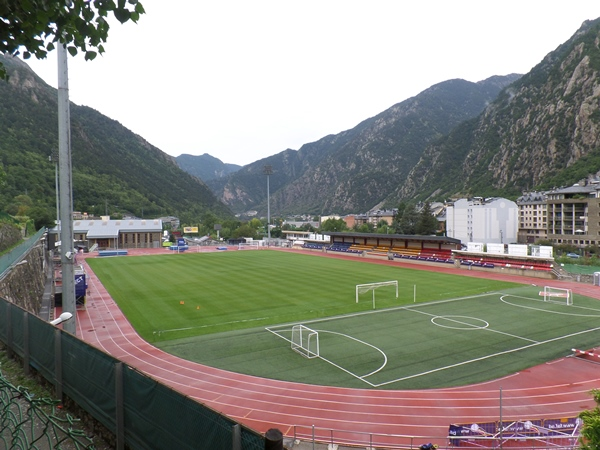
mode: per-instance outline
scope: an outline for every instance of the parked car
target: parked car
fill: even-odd
[[[581,256],[579,254],[575,253],[567,253],[567,255],[566,256],[570,258],[580,258]]]

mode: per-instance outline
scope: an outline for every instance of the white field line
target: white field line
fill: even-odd
[[[469,360],[396,379],[391,380],[377,384],[369,382],[365,378],[379,372],[383,367],[365,376],[360,376],[322,357],[319,358],[375,388],[418,377],[458,367],[472,363],[489,359],[499,356],[512,353],[579,335],[600,330],[600,327],[598,327],[542,341],[538,341],[485,327],[487,331],[530,342],[530,344],[512,349],[487,355]],[[374,310],[326,318],[303,322],[303,324],[309,324],[327,321],[331,321],[371,314],[385,313],[390,311],[401,310],[406,310],[434,317],[440,317],[440,316],[424,312],[416,309],[420,307],[433,304],[445,303],[486,296],[493,293],[486,293],[477,295],[431,302],[421,303],[414,305],[401,306],[379,310]],[[268,331],[291,343],[291,341],[278,333],[278,331],[285,331],[281,327],[290,326],[290,324],[264,328]],[[518,306],[505,301],[504,297],[511,296],[529,300],[543,302],[540,300],[508,294],[503,295],[499,293],[500,300],[512,306]],[[373,345],[347,335],[343,335],[375,348],[383,354],[385,353]],[[579,307],[582,309],[590,310],[598,312],[599,311],[592,308]],[[562,313],[540,309],[540,311],[560,314]],[[563,313],[562,314],[580,316],[579,314]],[[526,308],[538,310],[538,308],[534,308],[522,306]],[[587,317],[596,317],[586,314]],[[472,324],[457,322],[466,325]],[[573,309],[573,304],[568,306]]]

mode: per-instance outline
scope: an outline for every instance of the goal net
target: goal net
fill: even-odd
[[[294,325],[292,329],[291,348],[303,356],[309,359],[319,357],[319,336],[318,332],[303,325]]]
[[[238,250],[249,249],[258,249],[259,247],[259,242],[257,241],[251,241],[253,242],[239,243],[238,246]]]
[[[375,283],[361,284],[356,285],[356,303],[360,302],[359,301],[359,295],[371,291],[372,295],[373,309],[375,309],[375,290],[381,287],[390,286],[395,286],[395,297],[398,298],[398,283],[397,279],[392,281],[378,282]]]
[[[544,290],[539,294],[543,297],[544,301],[563,304],[572,305],[573,301],[572,291],[569,289],[553,287],[548,286],[544,286]]]

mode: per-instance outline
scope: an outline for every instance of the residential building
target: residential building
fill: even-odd
[[[569,244],[581,247],[600,244],[600,183],[585,181],[569,187],[556,189],[547,193],[547,229],[548,239],[557,244]]]
[[[548,238],[547,229],[547,202],[546,200],[547,194],[542,192],[525,193],[515,201],[519,210],[519,223],[517,241],[520,244],[532,244],[540,240],[545,240]]]
[[[481,197],[476,197],[471,199],[460,199],[446,206],[446,233],[447,237],[458,239],[465,245],[470,242],[507,244],[517,242],[518,216],[518,208],[516,202],[503,198],[495,198],[485,199]]]

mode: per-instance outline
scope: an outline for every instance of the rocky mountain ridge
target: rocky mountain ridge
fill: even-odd
[[[493,77],[477,84],[479,90],[471,91],[464,80],[451,80],[435,85],[413,98],[400,103],[351,129],[303,146],[297,151],[289,150],[249,165],[225,179],[208,183],[214,193],[236,212],[252,209],[266,212],[266,190],[262,168],[271,165],[271,210],[276,214],[295,212],[318,214],[361,212],[381,207],[393,207],[403,200],[442,200],[455,197],[503,195],[513,199],[526,190],[541,189],[573,183],[600,169],[599,130],[599,19],[585,22],[576,33],[524,76]],[[481,90],[483,84],[489,97],[481,103]],[[468,109],[477,104],[480,110]]]
[[[219,197],[236,212],[252,209],[265,210],[266,184],[262,173],[265,165],[270,165],[273,170],[270,181],[272,211],[281,214],[296,212],[318,214],[335,212],[342,213],[368,210],[379,204],[394,204],[387,197],[405,177],[418,161],[424,148],[430,143],[443,136],[465,120],[477,116],[498,94],[503,87],[518,79],[519,75],[513,74],[504,77],[496,76],[477,83],[460,80],[450,80],[434,85],[420,94],[395,105],[374,117],[365,120],[352,129],[303,145],[298,151],[288,150],[248,165],[224,179],[214,180],[207,183]]]

